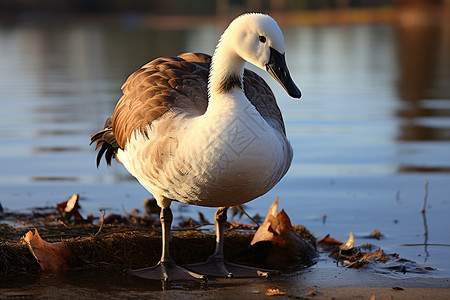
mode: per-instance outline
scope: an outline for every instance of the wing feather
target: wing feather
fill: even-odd
[[[185,53],[175,57],[161,57],[150,62],[129,76],[122,88],[123,95],[118,102],[111,118],[105,125],[105,129],[93,135],[91,139],[96,142],[96,147],[102,147],[99,152],[99,158],[106,152],[105,156],[109,163],[115,152],[119,148],[123,148],[134,131],[139,130],[145,135],[147,126],[170,110],[180,109],[193,116],[205,114],[208,104],[208,93],[207,89],[211,56],[201,53]],[[281,132],[285,133],[283,119],[271,89],[263,79],[255,73],[246,69],[244,73],[244,91],[247,97],[264,119],[273,127]]]
[[[112,119],[112,129],[119,145],[122,149],[133,132],[139,130],[145,134],[147,126],[170,110],[176,108],[182,109],[189,114],[196,115],[202,115],[206,110],[208,101],[207,94],[208,64],[187,61],[181,57],[163,57],[146,64],[142,68],[131,75],[122,87],[123,95],[116,107]],[[196,57],[195,53],[183,57]],[[202,60],[197,58],[197,62]]]

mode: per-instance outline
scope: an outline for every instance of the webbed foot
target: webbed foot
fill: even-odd
[[[160,262],[155,266],[132,270],[127,269],[123,271],[125,275],[131,275],[147,279],[158,280],[163,280],[164,282],[175,281],[201,280],[206,280],[205,276],[188,270],[179,266],[173,262]]]
[[[194,264],[187,265],[183,266],[192,271],[200,273],[208,276],[217,277],[239,278],[248,277],[268,277],[271,275],[278,274],[278,271],[269,270],[265,270],[247,266],[236,264],[230,263],[221,258],[210,257],[206,262]]]

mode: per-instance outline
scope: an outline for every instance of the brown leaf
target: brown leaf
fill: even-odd
[[[354,244],[354,237],[352,232],[350,232],[350,236],[346,242],[338,246],[333,249],[329,256],[340,260],[349,260],[350,263],[354,261],[355,261],[355,257],[352,258],[356,253],[353,252]]]
[[[365,254],[363,257],[364,260],[373,259],[377,261],[386,262],[388,258],[387,257],[385,253],[380,249],[371,253]]]
[[[283,210],[278,214],[278,204],[279,198],[277,197],[273,204],[270,207],[264,222],[258,229],[251,242],[252,246],[260,242],[270,242],[272,246],[270,253],[266,256],[266,263],[272,267],[280,268],[294,265],[299,262],[305,253],[311,254],[315,252],[314,246],[313,246],[298,234],[293,227],[287,213]]]
[[[34,235],[32,231],[28,231],[23,238],[23,239],[27,244],[29,246],[30,250],[40,265],[43,272],[44,271],[53,272],[64,269],[66,266],[67,261],[71,254],[70,248],[63,242],[50,243],[42,240],[38,233],[37,228]]]
[[[367,236],[366,238],[373,238],[379,240],[380,240],[381,236],[382,238],[383,236],[379,230],[377,229],[375,229],[372,233]]]
[[[229,228],[228,230],[242,229],[243,230],[255,230],[257,229],[256,225],[252,224],[243,224],[240,222],[232,221],[234,222],[228,222]]]
[[[65,215],[67,213],[71,213],[79,208],[78,202],[79,198],[79,194],[73,194],[68,200],[57,204],[57,210],[61,215]]]
[[[289,218],[284,209],[278,214],[278,204],[279,198],[278,196],[271,206],[262,225],[259,227],[252,240],[251,245],[261,241],[270,241],[275,244],[279,246],[284,247],[293,239],[299,237],[297,233],[294,229],[291,223]]]
[[[332,239],[328,233],[324,238],[321,239],[317,242],[319,246],[328,246],[341,245],[344,244],[340,241],[333,238]]]
[[[278,213],[278,203],[279,197],[276,198],[276,199],[269,209],[265,219],[263,223],[258,229],[253,238],[251,242],[251,246],[258,242],[263,241],[271,241],[274,237],[274,230],[271,226],[271,221],[273,221],[276,217]]]
[[[309,290],[307,294],[310,296],[316,296],[320,294],[322,294],[317,291],[319,290],[311,289],[313,290]]]
[[[81,215],[78,210],[80,209],[80,205],[78,203],[79,198],[79,194],[73,194],[68,200],[57,204],[57,210],[64,221],[69,221],[73,216],[73,221],[77,224],[88,223],[92,223],[92,219],[85,220]]]
[[[64,209],[65,212],[71,212],[75,209],[78,209],[79,207],[78,202],[79,198],[79,194],[75,194],[71,196],[67,202],[66,207]]]
[[[436,268],[430,267],[424,266],[426,267],[417,267],[416,269],[420,271],[431,271],[436,270]]]
[[[340,246],[339,247],[341,251],[345,251],[350,250],[354,248],[354,237],[352,232],[350,232],[350,235],[347,241]]]
[[[281,291],[278,289],[267,289],[266,294],[268,296],[273,296],[284,295],[287,293],[283,292],[279,292]]]

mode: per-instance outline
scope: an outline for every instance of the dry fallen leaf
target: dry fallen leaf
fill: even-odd
[[[279,199],[278,197],[271,206],[263,223],[258,229],[253,238],[251,244],[253,246],[258,247],[268,242],[270,243],[270,250],[265,258],[264,264],[270,268],[277,268],[275,269],[290,267],[303,263],[305,255],[315,255],[315,250],[314,246],[301,237],[293,227],[288,216],[284,210],[278,213],[278,203]]]
[[[340,246],[339,247],[341,251],[345,251],[350,250],[354,248],[354,237],[352,232],[350,232],[350,235],[347,241]]]
[[[369,238],[374,238],[378,240],[380,240],[380,239],[383,235],[381,233],[378,229],[376,229],[368,236],[366,237]]]
[[[307,294],[309,295],[307,296],[316,296],[320,294],[318,291],[319,290],[311,289],[313,290],[309,290]]]
[[[229,222],[228,225],[230,226],[229,229],[230,230],[240,229],[247,230],[256,230],[257,228],[257,226],[253,224],[243,224],[239,221],[240,222],[232,221],[234,222]]]
[[[71,254],[70,248],[63,242],[50,243],[43,240],[39,235],[37,229],[35,229],[35,233],[28,231],[23,238],[29,247],[32,253],[40,265],[43,272],[44,271],[53,272],[64,269],[66,266],[67,261]]]
[[[347,268],[357,269],[364,268],[371,268],[384,273],[387,272],[399,272],[404,273],[408,272],[415,273],[424,273],[435,270],[433,268],[425,267],[419,267],[415,262],[400,258],[398,254],[387,254],[382,250],[380,249],[370,252],[375,246],[369,243],[359,246],[354,246],[354,237],[351,231],[347,241],[343,244],[334,248],[328,256],[331,257],[343,266]],[[317,243],[322,247],[327,248],[327,241],[330,236],[327,236]]]
[[[293,234],[297,234],[293,228],[289,218],[283,209],[279,214],[278,211],[278,203],[279,197],[277,197],[274,203],[270,207],[264,222],[258,229],[253,238],[251,244],[252,245],[260,241],[270,241],[281,246],[285,246],[287,242],[286,237]]]
[[[288,216],[284,210],[278,213],[278,202],[279,198],[277,197],[273,204],[270,207],[264,222],[258,229],[251,242],[252,246],[260,242],[270,242],[273,247],[272,248],[270,254],[266,257],[266,262],[269,267],[278,268],[283,267],[292,266],[300,262],[305,253],[315,253],[314,247],[297,233],[293,227]]]
[[[67,221],[67,222],[71,221],[72,216],[73,217],[73,221],[77,224],[84,223],[92,223],[93,217],[88,215],[88,219],[84,219],[79,212],[80,206],[78,202],[79,198],[79,194],[73,194],[68,200],[57,204],[57,210],[59,213],[63,221]]]
[[[75,194],[71,196],[67,202],[66,207],[64,209],[65,212],[72,212],[74,209],[79,208],[78,202],[79,198],[79,194]]]
[[[324,238],[321,239],[317,242],[319,246],[334,246],[343,244],[342,242],[333,238],[332,239],[328,233]]]
[[[377,261],[386,262],[388,258],[387,259],[387,255],[383,252],[384,251],[380,249],[375,251],[364,255],[362,259],[365,260],[373,259]]]
[[[281,291],[278,289],[267,289],[266,294],[268,296],[273,296],[284,295],[287,293],[283,292],[279,292]]]
[[[431,271],[436,270],[436,268],[430,267],[424,266],[426,267],[417,267],[416,269],[420,271]]]
[[[345,242],[339,246],[335,247],[329,256],[338,259],[342,261],[346,260],[352,265],[355,260],[357,255],[360,254],[358,250],[357,253],[353,253],[354,245],[354,237],[352,232],[350,232],[350,235],[346,242]]]
[[[79,208],[78,199],[79,201],[79,194],[73,194],[68,200],[57,204],[57,209],[60,214],[64,215],[67,213],[71,213]]]

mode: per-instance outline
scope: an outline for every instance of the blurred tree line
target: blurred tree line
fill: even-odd
[[[362,8],[375,8],[393,6],[432,6],[445,5],[450,8],[450,0],[0,0],[0,15],[9,16],[25,12],[38,13],[63,13],[86,14],[105,14],[130,12],[160,15],[204,15],[227,14],[238,12],[249,11],[269,12],[270,11],[302,11]]]
[[[112,13],[132,11],[137,12],[171,15],[209,15],[219,13],[225,13],[236,10],[244,11],[248,11],[252,10],[257,11],[290,10],[310,10],[373,7],[390,6],[400,2],[404,3],[422,1],[440,2],[448,0],[0,0],[0,11],[3,13],[19,13],[24,11],[37,12],[58,12],[81,13]]]

